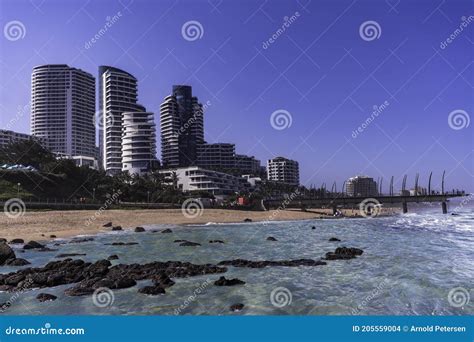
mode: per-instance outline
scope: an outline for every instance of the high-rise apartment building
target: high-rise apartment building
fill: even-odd
[[[357,176],[349,178],[346,182],[346,192],[348,196],[359,197],[365,197],[376,196],[378,193],[377,188],[377,184],[373,178],[366,176]]]
[[[269,181],[294,185],[299,186],[299,166],[297,161],[292,160],[282,157],[276,157],[276,158],[268,160],[267,165],[267,177]]]
[[[69,157],[79,156],[96,157],[94,116],[95,112],[95,79],[91,74],[64,64],[39,65],[33,69],[31,81],[31,131],[32,135],[44,140],[46,145],[52,152]]]
[[[198,157],[198,150],[204,143],[203,112],[202,104],[192,94],[192,90],[191,86],[181,85],[175,85],[172,89],[172,94],[166,97],[160,107],[160,118],[162,161],[163,167],[167,168],[192,166],[196,165]]]

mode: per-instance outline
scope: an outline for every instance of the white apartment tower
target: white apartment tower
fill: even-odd
[[[299,167],[298,162],[293,160],[287,159],[283,157],[276,157],[276,158],[268,160],[267,165],[267,174],[268,180],[276,182],[299,186]]]
[[[31,79],[31,131],[32,135],[41,139],[52,152],[69,157],[80,156],[92,158],[96,157],[94,116],[95,112],[95,79],[91,74],[64,64],[34,66]]]

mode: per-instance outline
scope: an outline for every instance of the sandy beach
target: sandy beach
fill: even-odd
[[[224,223],[229,222],[241,222],[248,218],[254,221],[274,221],[299,220],[321,218],[332,218],[330,209],[313,209],[305,212],[298,210],[247,211],[218,209],[205,209],[200,216],[193,218],[186,217],[180,209],[149,209],[145,210],[108,210],[100,212],[92,210],[56,211],[27,211],[21,217],[9,218],[4,214],[0,215],[0,237],[9,240],[16,238],[21,238],[27,240],[50,240],[52,235],[58,238],[66,238],[81,235],[87,235],[110,231],[110,228],[103,228],[104,223],[112,222],[114,226],[120,225],[125,229],[132,229],[136,226],[158,224],[204,224],[210,222]],[[344,215],[350,217],[357,214],[358,210],[343,210]],[[389,214],[397,211],[390,208],[384,208],[382,214]]]

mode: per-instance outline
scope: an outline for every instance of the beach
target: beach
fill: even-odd
[[[295,210],[247,211],[242,210],[210,209],[203,209],[200,215],[194,218],[185,216],[180,209],[156,209],[134,210],[106,210],[102,211],[94,210],[46,211],[26,211],[22,216],[15,218],[10,218],[6,215],[0,215],[0,237],[9,240],[16,238],[27,240],[50,240],[52,235],[58,238],[68,238],[80,235],[91,235],[111,230],[102,226],[111,221],[114,226],[120,226],[124,229],[145,225],[162,225],[166,224],[175,225],[205,224],[210,222],[217,223],[227,223],[242,222],[246,219],[250,219],[255,222],[266,221],[279,221],[302,220],[320,218],[332,218],[332,209],[308,209],[307,211]],[[358,214],[358,210],[341,210],[347,218]],[[383,208],[380,214],[385,215],[397,212],[397,208]]]

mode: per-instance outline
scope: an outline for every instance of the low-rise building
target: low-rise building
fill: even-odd
[[[19,141],[25,141],[33,139],[44,145],[44,140],[39,137],[36,137],[29,134],[16,132],[9,130],[0,130],[0,148],[1,148],[11,143]]]

